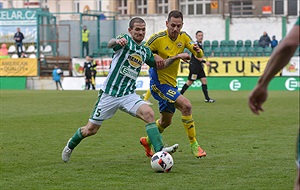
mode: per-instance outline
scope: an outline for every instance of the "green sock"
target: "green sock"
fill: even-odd
[[[74,149],[81,141],[84,137],[83,137],[81,132],[81,128],[78,128],[78,129],[71,139],[69,143],[68,142],[68,146],[70,149]]]
[[[149,138],[152,144],[155,151],[156,152],[161,151],[161,150],[163,147],[163,143],[161,134],[159,132],[158,127],[157,127],[155,122],[151,123],[150,123],[146,125],[146,131]]]

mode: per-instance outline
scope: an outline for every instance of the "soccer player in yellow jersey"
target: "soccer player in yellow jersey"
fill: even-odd
[[[156,123],[161,133],[170,125],[176,108],[182,113],[182,123],[188,136],[190,142],[191,150],[195,157],[200,158],[206,156],[206,152],[199,146],[196,136],[195,124],[192,115],[192,106],[189,100],[182,95],[178,91],[176,79],[177,77],[180,60],[175,60],[170,66],[160,70],[154,69],[149,69],[151,92],[153,97],[159,102],[160,116]],[[183,26],[183,16],[180,11],[174,10],[169,13],[166,23],[167,30],[161,32],[157,34],[152,35],[147,42],[146,45],[150,47],[151,51],[155,54],[155,58],[157,62],[162,61],[167,58],[175,56],[183,52],[185,48],[186,48],[197,57],[199,58],[203,57],[203,53],[197,44],[195,44],[189,35],[181,30]],[[144,146],[147,156],[151,157],[153,154],[150,142],[147,137],[141,137],[139,142]]]

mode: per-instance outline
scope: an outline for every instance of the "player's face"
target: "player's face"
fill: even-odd
[[[196,36],[196,38],[198,42],[202,42],[203,38],[203,33],[199,32],[198,32]]]
[[[183,26],[183,22],[181,18],[177,18],[171,17],[170,21],[166,21],[166,25],[169,35],[169,36],[172,40],[176,40]]]
[[[146,24],[144,23],[136,23],[138,22],[134,23],[133,28],[129,28],[128,30],[131,35],[133,40],[137,43],[139,44],[140,43],[144,40],[145,35],[146,31]]]

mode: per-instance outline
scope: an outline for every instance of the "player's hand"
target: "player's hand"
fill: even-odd
[[[208,66],[210,66],[210,62],[208,61],[207,61],[204,63]]]
[[[125,38],[119,38],[121,39],[117,39],[116,42],[118,44],[122,46],[122,47],[126,45],[128,42]]]
[[[154,55],[155,60],[156,64],[156,69],[159,69],[157,70],[162,69],[163,69],[165,65],[164,60],[164,59],[157,55]]]
[[[262,109],[262,105],[266,100],[268,95],[267,91],[267,87],[263,87],[259,85],[257,85],[254,90],[253,90],[249,96],[248,101],[248,105],[250,109],[254,114],[259,115],[259,111],[264,111],[263,107]]]
[[[185,62],[189,62],[189,61],[191,58],[189,54],[187,53],[181,53],[177,55],[177,56]]]
[[[193,48],[198,54],[200,52],[200,48],[197,43],[195,43],[193,44]]]

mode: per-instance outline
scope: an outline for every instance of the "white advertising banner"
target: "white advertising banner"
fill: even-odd
[[[299,67],[300,57],[298,56],[296,57],[292,57],[288,64],[283,68],[282,72],[282,76],[300,76],[300,72]]]
[[[62,85],[65,91],[66,90],[84,90],[85,88],[85,78],[83,77],[64,77],[62,81]],[[136,89],[137,91],[146,90],[149,88],[150,82],[150,81],[149,77],[138,77],[136,83]],[[102,86],[106,77],[96,77],[96,90],[99,90]]]
[[[97,64],[96,68],[97,74],[97,76],[107,76],[110,67],[111,61],[112,63],[112,58],[94,58],[95,63]],[[83,58],[73,58],[72,61],[72,72],[73,76],[77,77],[80,76],[84,76],[84,62],[87,61]],[[144,64],[143,63],[142,68],[140,74],[140,76],[148,76],[148,69],[149,69],[148,65]]]

